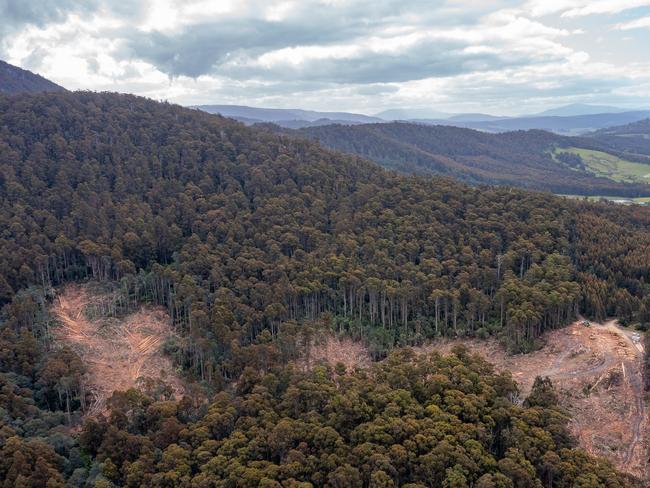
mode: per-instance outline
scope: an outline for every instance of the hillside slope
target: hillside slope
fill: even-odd
[[[467,182],[509,185],[564,194],[639,196],[650,195],[650,184],[624,184],[592,174],[583,166],[570,159],[559,159],[553,156],[554,149],[564,147],[591,147],[594,143],[588,140],[560,136],[542,131],[526,131],[492,134],[448,126],[433,126],[405,123],[392,123],[349,126],[335,125],[302,129],[296,133],[321,142],[327,147],[369,158],[387,167],[409,173],[436,174],[450,175]],[[647,168],[650,173],[650,160]]]
[[[603,129],[587,135],[590,138],[607,147],[617,150],[626,155],[638,156],[639,155],[650,157],[650,117],[635,123]]]
[[[0,268],[2,301],[31,283],[57,283],[90,275],[98,279],[120,279],[142,270],[150,274],[143,293],[166,305],[181,326],[202,329],[201,320],[190,315],[198,309],[209,319],[214,301],[220,299],[238,311],[220,333],[253,341],[265,329],[277,334],[279,322],[316,318],[325,312],[391,331],[379,343],[408,342],[422,336],[473,331],[496,324],[515,348],[528,347],[542,329],[569,320],[578,302],[586,313],[602,317],[619,304],[605,297],[594,301],[583,289],[589,285],[575,273],[598,271],[593,285],[609,287],[611,297],[622,287],[630,296],[629,317],[643,308],[644,287],[637,281],[649,279],[646,259],[650,210],[591,206],[545,195],[505,189],[473,189],[450,180],[399,176],[355,157],[327,151],[312,142],[282,137],[204,113],[124,95],[80,93],[0,98],[0,156],[3,229]],[[507,285],[541,293],[534,320],[512,321],[517,309],[531,306],[524,296],[506,294]],[[227,344],[201,358],[190,348],[188,360],[205,375],[206,363],[227,358],[232,352]],[[567,288],[561,305],[549,300],[548,283]],[[210,300],[198,299],[200,289],[214,290]],[[618,244],[612,249],[609,235],[616,235]],[[454,140],[442,142],[455,150]],[[227,297],[216,292],[230,289]]]
[[[212,486],[220,481],[250,485],[387,486],[421,483],[446,486],[536,486],[549,479],[558,486],[635,486],[606,463],[576,449],[550,384],[539,382],[524,405],[517,405],[518,390],[509,375],[495,375],[489,365],[461,350],[446,359],[436,354],[418,359],[405,351],[359,373],[322,365],[303,373],[286,363],[302,358],[315,330],[332,330],[366,341],[375,360],[386,357],[392,348],[443,336],[497,336],[512,351],[528,351],[542,332],[573,321],[577,309],[597,319],[613,313],[628,323],[649,321],[650,210],[593,204],[506,188],[473,188],[449,179],[412,177],[391,173],[366,160],[326,150],[313,142],[285,137],[194,110],[126,95],[82,93],[0,96],[0,303],[5,305],[0,322],[0,476],[7,486],[83,486],[98,481],[95,486]],[[206,408],[195,394],[176,401],[163,388],[114,394],[106,403],[111,417],[86,423],[77,441],[63,434],[84,406],[86,366],[74,351],[51,342],[57,323],[46,314],[53,287],[91,277],[100,282],[116,282],[114,309],[152,302],[167,307],[175,337],[162,346],[180,371],[219,392]],[[58,318],[65,323],[73,312],[66,306]],[[88,333],[84,322],[72,330]]]
[[[6,93],[10,94],[17,93],[59,92],[66,89],[54,83],[39,75],[12,65],[0,60],[0,93]]]

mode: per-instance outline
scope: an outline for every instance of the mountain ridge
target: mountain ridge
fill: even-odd
[[[4,61],[0,60],[0,93],[10,94],[23,93],[56,92],[66,91],[66,89],[39,75],[10,64]]]
[[[644,183],[626,184],[592,174],[577,161],[564,157],[555,157],[552,152],[557,148],[582,147],[595,150],[602,150],[608,148],[597,141],[587,138],[567,137],[540,130],[519,131],[495,134],[445,125],[430,125],[405,122],[348,126],[336,125],[299,129],[295,134],[319,141],[327,147],[368,158],[386,167],[408,173],[437,174],[452,176],[471,184],[500,184],[564,194],[611,195],[637,197],[650,195],[650,186]],[[650,173],[650,158],[645,158],[647,164]]]
[[[271,122],[278,123],[300,121],[312,123],[316,121],[325,119],[335,121],[351,123],[364,123],[381,122],[382,120],[378,118],[362,114],[343,112],[326,112],[310,110],[296,109],[266,108],[253,107],[244,105],[209,105],[196,105],[191,107],[210,113],[221,115],[239,120],[245,123],[258,122]]]

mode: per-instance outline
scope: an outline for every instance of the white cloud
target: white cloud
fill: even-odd
[[[646,16],[635,20],[623,23],[616,24],[615,29],[620,30],[629,30],[643,28],[650,28],[650,16]]]
[[[561,15],[564,17],[570,17],[583,16],[595,14],[614,14],[635,8],[646,6],[650,6],[650,0],[595,0],[597,1],[584,2],[584,5],[567,10]]]
[[[577,101],[636,104],[650,83],[650,69],[643,59],[627,64],[615,58],[604,63],[595,41],[585,45],[571,43],[574,37],[594,39],[593,26],[581,17],[593,14],[616,14],[650,2],[637,0],[343,0],[205,0],[176,2],[172,0],[134,0],[117,3],[110,0],[92,0],[94,8],[70,10],[59,8],[56,13],[10,25],[13,35],[0,38],[0,47],[8,61],[38,72],[69,88],[122,91],[189,104],[222,103],[349,110],[371,112],[390,107],[426,105],[448,111],[490,111],[510,114],[526,110],[525,103],[540,108],[551,99],[554,105]],[[596,17],[589,22],[602,22],[597,33],[605,43],[618,33],[605,27],[612,20]],[[646,26],[647,18],[627,19],[614,27],[623,30]],[[48,0],[68,5],[72,0]]]
[[[650,5],[650,0],[530,0],[525,3],[523,8],[535,17],[544,16],[554,14],[561,14],[562,17],[577,17],[598,14],[615,14],[631,9]]]

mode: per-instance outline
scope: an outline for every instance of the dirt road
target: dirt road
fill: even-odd
[[[455,344],[462,343],[484,356],[499,369],[511,371],[515,380],[519,383],[523,397],[528,394],[536,376],[549,376],[559,392],[562,404],[568,409],[572,416],[570,427],[581,446],[591,453],[609,458],[618,468],[648,479],[650,472],[647,461],[647,446],[650,441],[650,416],[645,401],[642,373],[643,345],[633,339],[633,332],[618,326],[615,320],[586,327],[579,320],[565,328],[551,331],[543,336],[544,346],[538,351],[521,355],[508,355],[496,341],[458,340],[431,346],[439,349],[448,350]]]

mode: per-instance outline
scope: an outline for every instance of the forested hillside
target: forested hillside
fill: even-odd
[[[0,476],[7,486],[63,486],[63,478],[103,477],[121,486],[189,486],[232,486],[232,479],[296,487],[299,481],[319,486],[390,486],[416,482],[430,486],[628,486],[611,468],[570,448],[563,417],[547,399],[531,398],[523,408],[513,405],[514,385],[502,376],[494,376],[480,360],[466,357],[396,360],[351,377],[323,370],[302,374],[282,366],[302,352],[314,327],[332,327],[370,343],[375,358],[383,357],[394,347],[444,335],[497,335],[514,351],[529,350],[541,331],[566,324],[578,310],[597,319],[614,313],[624,321],[648,323],[650,311],[647,282],[650,277],[650,210],[598,205],[505,188],[472,188],[449,179],[410,177],[388,172],[365,160],[324,150],[313,142],[286,137],[197,111],[127,95],[82,93],[0,96],[0,300],[4,306],[0,334]],[[82,405],[84,366],[72,350],[53,348],[46,304],[55,285],[88,278],[119,283],[124,304],[152,302],[168,307],[179,340],[165,348],[187,375],[219,390],[238,380],[204,412],[190,397],[175,403],[158,393],[116,395],[111,421],[87,424],[78,444],[59,430]],[[546,397],[550,386],[538,385]]]
[[[42,92],[65,91],[64,88],[46,79],[39,75],[12,65],[0,60],[0,93],[24,93],[31,92],[35,93]]]
[[[650,211],[639,208],[610,208],[568,201],[547,195],[494,188],[473,189],[449,180],[398,176],[357,158],[324,151],[315,144],[250,129],[226,119],[125,95],[80,93],[0,98],[0,146],[3,235],[0,268],[2,301],[10,301],[15,292],[32,284],[48,285],[91,276],[100,280],[124,280],[135,294],[168,305],[181,331],[195,335],[184,359],[201,374],[233,376],[238,368],[229,362],[231,343],[252,344],[264,329],[276,336],[287,321],[313,320],[327,313],[350,329],[367,328],[387,343],[410,343],[428,336],[492,331],[505,334],[514,348],[526,348],[544,328],[558,326],[572,318],[575,310],[600,318],[625,305],[629,321],[645,317]]]
[[[591,138],[606,146],[617,150],[626,155],[637,155],[650,156],[650,119],[646,119],[633,123],[600,130],[588,135]]]
[[[566,137],[539,130],[522,131],[493,134],[455,127],[404,123],[389,124],[333,125],[300,129],[297,133],[320,142],[327,147],[368,158],[386,167],[409,173],[449,175],[472,184],[481,183],[509,185],[564,194],[638,196],[650,195],[650,184],[625,184],[595,175],[575,161],[555,158],[551,156],[555,149],[573,146],[607,150],[608,147],[591,139]],[[648,169],[650,173],[650,159],[646,159]]]

